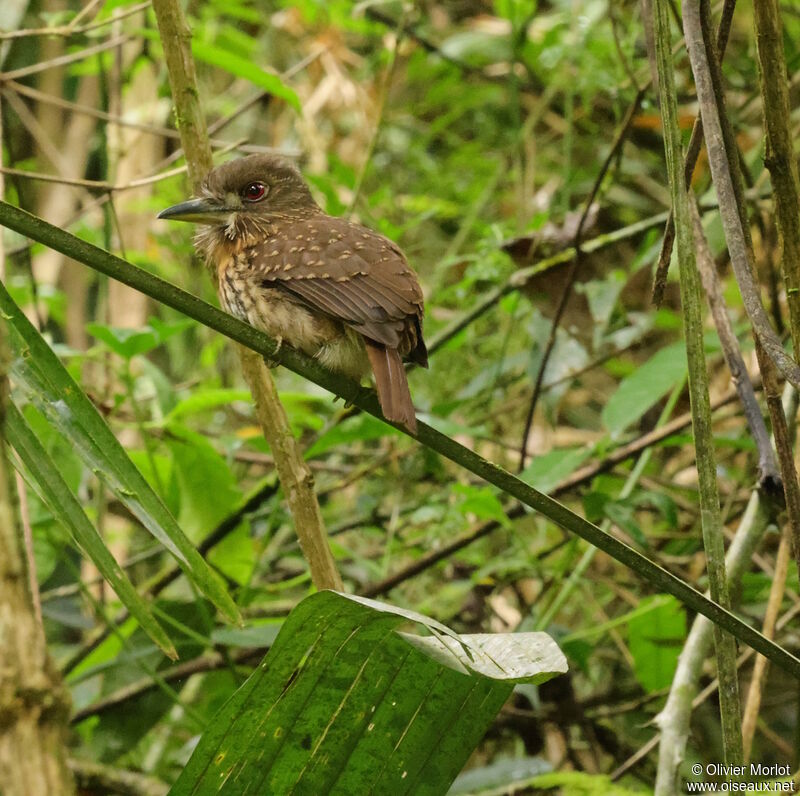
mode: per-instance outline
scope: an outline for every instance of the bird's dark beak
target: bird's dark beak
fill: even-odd
[[[157,217],[161,219],[174,220],[206,224],[220,224],[224,214],[231,210],[206,198],[199,198],[186,201],[172,206],[160,212]]]

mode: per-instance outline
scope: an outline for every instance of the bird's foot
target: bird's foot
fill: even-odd
[[[268,368],[273,369],[281,364],[279,360],[271,358],[265,356],[264,361]],[[283,342],[283,338],[279,336],[280,337],[275,338],[277,345],[273,353],[277,355],[281,348]]]
[[[359,399],[364,399],[375,392],[370,387],[366,387],[362,385],[359,385],[358,389],[352,397],[351,399],[342,398],[344,404],[343,408],[348,409],[355,406]]]

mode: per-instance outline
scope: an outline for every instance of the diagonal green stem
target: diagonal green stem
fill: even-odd
[[[270,359],[276,360],[293,371],[352,403],[371,415],[383,419],[375,393],[342,376],[328,371],[316,361],[285,345],[278,350],[277,343],[261,331],[227,314],[172,284],[5,202],[0,202],[0,224],[46,245],[96,270],[120,281]],[[420,423],[416,440],[537,511],[561,527],[580,536],[638,574],[655,588],[670,593],[686,605],[722,627],[800,680],[800,659],[765,637],[727,610],[635,550],[508,472],[424,423]],[[397,429],[411,436],[402,426]]]
[[[687,354],[689,390],[696,455],[702,532],[710,590],[713,599],[726,608],[731,607],[725,570],[725,556],[717,482],[708,381],[703,339],[703,300],[700,277],[695,256],[693,230],[683,168],[683,156],[678,121],[677,98],[673,72],[668,11],[666,0],[656,0],[653,9],[657,62],[666,159],[672,199],[680,275],[680,288]],[[731,767],[742,763],[741,714],[736,663],[736,641],[717,624],[714,635],[719,681],[720,709],[725,764]],[[700,8],[697,0],[688,0],[683,9],[685,16]],[[695,43],[687,27],[686,38],[691,57]]]

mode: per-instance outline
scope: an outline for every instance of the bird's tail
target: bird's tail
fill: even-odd
[[[417,422],[405,370],[399,352],[395,349],[378,345],[365,338],[366,348],[375,378],[380,405],[386,419],[403,425],[415,435],[417,431]]]

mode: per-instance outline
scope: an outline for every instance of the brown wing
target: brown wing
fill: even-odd
[[[251,266],[268,286],[282,289],[303,303],[349,325],[370,340],[393,349],[421,364],[427,364],[427,355],[421,333],[421,320],[423,313],[423,296],[416,277],[397,246],[379,234],[341,218],[319,215],[285,224],[274,238],[248,251]]]

